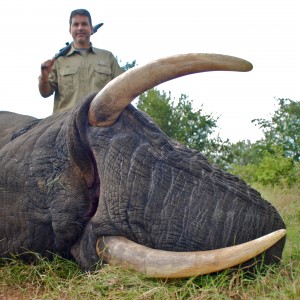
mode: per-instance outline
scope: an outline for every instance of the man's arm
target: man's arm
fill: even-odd
[[[54,91],[48,79],[49,78],[49,74],[51,73],[53,65],[55,60],[53,59],[49,60],[48,60],[41,65],[41,74],[39,77],[39,83],[38,85],[41,96],[45,98],[48,97],[53,94]]]

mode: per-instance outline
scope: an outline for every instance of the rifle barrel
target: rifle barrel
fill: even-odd
[[[104,23],[100,23],[96,25],[93,27],[93,33],[96,33],[101,26],[103,26]]]

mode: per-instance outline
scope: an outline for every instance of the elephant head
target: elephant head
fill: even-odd
[[[68,257],[72,255],[83,269],[90,269],[101,260],[110,263],[114,262],[128,266],[156,277],[182,277],[214,272],[246,262],[262,253],[266,264],[277,262],[281,257],[285,241],[285,225],[277,210],[256,191],[236,176],[224,172],[210,163],[201,153],[182,145],[166,136],[148,116],[131,105],[132,100],[145,91],[165,81],[197,72],[216,71],[248,71],[253,68],[249,62],[235,57],[212,54],[185,54],[157,60],[141,67],[135,67],[116,78],[97,94],[90,95],[71,112],[57,114],[28,126],[24,120],[25,129],[12,140],[0,149],[0,256],[21,253],[27,258],[26,250],[35,251],[47,256],[50,252],[57,252]]]
[[[273,246],[267,253],[266,262],[270,263],[279,259],[283,248],[285,231],[283,222],[274,208],[255,191],[235,176],[225,173],[210,164],[202,155],[171,140],[146,116],[128,105],[139,95],[149,89],[165,81],[192,73],[210,71],[249,71],[253,66],[247,61],[229,56],[205,54],[188,54],[161,59],[127,72],[120,76],[92,99],[88,112],[90,128],[95,134],[89,142],[94,153],[102,184],[98,208],[82,238],[73,249],[73,253],[84,266],[90,265],[89,257],[99,257],[90,253],[87,249],[93,249],[85,237],[94,242],[97,236],[97,254],[109,263],[117,262],[156,277],[182,277],[218,271],[244,262]],[[103,152],[100,148],[108,142],[109,146]],[[105,141],[101,142],[101,135],[105,134]],[[121,165],[124,172],[119,174]]]

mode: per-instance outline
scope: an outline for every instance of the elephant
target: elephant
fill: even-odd
[[[146,113],[135,108],[131,103],[137,96],[163,82],[191,74],[210,71],[231,71],[246,72],[252,70],[252,64],[246,60],[228,55],[204,53],[188,53],[161,58],[126,71],[108,84],[100,91],[87,96],[69,112],[57,113],[43,119],[7,112],[0,112],[0,258],[18,255],[25,260],[32,261],[35,252],[47,258],[56,253],[66,258],[75,259],[83,270],[92,270],[104,263],[115,263],[135,269],[153,277],[172,278],[195,276],[214,272],[263,258],[265,265],[280,262],[285,243],[285,223],[277,210],[254,189],[239,177],[223,171],[212,163],[201,153],[168,138]]]

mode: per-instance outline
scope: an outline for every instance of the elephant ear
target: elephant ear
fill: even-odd
[[[97,173],[95,160],[88,141],[86,132],[88,125],[88,121],[86,117],[88,113],[89,107],[91,102],[95,96],[95,93],[88,96],[83,103],[73,110],[71,116],[71,120],[68,125],[68,149],[70,153],[70,158],[73,163],[77,166],[79,172],[81,172],[82,176],[85,180],[89,188],[94,187],[96,188],[99,179]]]
[[[93,126],[109,126],[115,123],[119,116],[126,106],[138,96],[144,92],[164,82],[183,76],[190,74],[209,71],[239,71],[243,72],[252,70],[252,64],[246,60],[231,56],[216,54],[205,54],[193,53],[191,54],[177,55],[153,61],[143,66],[133,68],[120,75],[105,86],[96,96],[91,103],[88,115],[89,123]]]

